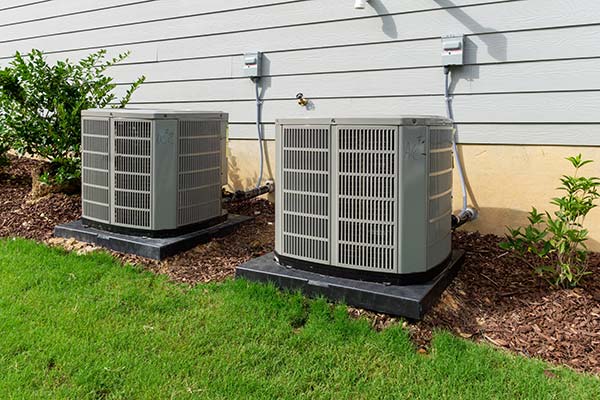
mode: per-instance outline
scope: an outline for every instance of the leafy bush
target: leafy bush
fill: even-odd
[[[507,240],[499,245],[504,249],[513,251],[523,260],[531,265],[535,272],[549,281],[553,286],[566,288],[577,286],[583,277],[588,274],[587,267],[588,250],[585,243],[588,238],[588,231],[583,226],[587,214],[596,206],[596,202],[600,196],[598,189],[600,185],[600,179],[595,177],[582,177],[578,176],[580,168],[593,161],[583,160],[581,153],[577,156],[567,158],[575,169],[573,176],[564,175],[561,179],[562,184],[558,189],[564,192],[563,196],[552,199],[551,203],[559,208],[552,214],[547,211],[540,213],[534,208],[529,214],[529,225],[523,228],[508,228]],[[528,255],[533,255],[534,263],[528,262]]]
[[[0,168],[9,164],[8,151],[12,148],[12,144],[13,140],[10,134],[10,131],[6,128],[1,119],[0,120]]]
[[[7,153],[10,148],[9,146],[4,144],[0,138],[0,168],[9,164],[8,154]]]
[[[119,100],[113,92],[116,86],[111,77],[105,75],[107,68],[128,58],[128,52],[106,61],[106,50],[101,50],[88,56],[77,63],[73,63],[68,60],[60,61],[53,65],[48,64],[40,50],[34,50],[24,56],[17,52],[8,67],[0,70],[0,126],[3,126],[4,134],[0,133],[0,147],[11,147],[21,154],[28,154],[48,160],[50,164],[45,179],[60,184],[80,177],[80,169],[81,111],[88,108],[103,108],[117,101],[116,107],[125,107],[134,92],[145,80],[144,75],[136,80],[128,89],[124,96]]]

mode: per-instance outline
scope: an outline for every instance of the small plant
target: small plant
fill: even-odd
[[[77,63],[73,63],[68,60],[56,62],[53,66],[48,64],[40,50],[33,50],[23,57],[18,51],[8,67],[0,70],[0,131],[0,154],[3,147],[11,147],[19,153],[33,155],[49,161],[49,165],[41,178],[48,183],[62,184],[78,179],[80,175],[80,144],[81,136],[80,119],[81,111],[88,108],[101,108],[111,105],[115,107],[125,107],[134,92],[145,80],[144,75],[136,80],[128,89],[119,101],[113,91],[117,85],[113,82],[113,78],[105,75],[108,68],[124,60],[130,53],[125,53],[109,60],[105,60],[106,50],[101,50],[88,56]]]
[[[528,216],[529,226],[514,229],[509,227],[506,241],[500,244],[503,249],[513,251],[524,261],[530,264],[535,272],[550,282],[554,287],[561,288],[575,287],[579,284],[582,278],[590,273],[587,269],[588,250],[585,243],[588,238],[588,231],[583,226],[587,214],[596,206],[596,202],[600,196],[598,189],[600,185],[600,179],[596,177],[582,177],[578,176],[580,168],[593,161],[583,160],[581,155],[567,158],[575,169],[573,176],[564,175],[561,179],[562,184],[558,189],[564,192],[564,196],[551,199],[551,203],[559,208],[551,214],[547,211],[540,213],[534,207]],[[532,264],[527,259],[529,255],[533,255],[535,260]]]

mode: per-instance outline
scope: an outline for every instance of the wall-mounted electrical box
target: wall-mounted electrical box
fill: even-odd
[[[464,35],[447,35],[442,37],[442,64],[445,66],[460,65],[464,65]]]
[[[248,52],[244,54],[244,68],[243,66],[244,76],[249,78],[254,79],[260,78],[262,74],[262,52]]]

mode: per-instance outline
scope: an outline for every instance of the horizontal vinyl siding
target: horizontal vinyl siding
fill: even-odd
[[[52,0],[17,8],[2,9],[20,2],[12,1],[0,7],[0,64],[6,64],[16,50],[27,51],[34,47],[46,51],[50,60],[81,57],[98,48],[107,48],[111,55],[131,49],[131,58],[110,70],[121,91],[141,73],[149,78],[133,97],[132,106],[192,108],[230,112],[230,138],[254,138],[255,109],[253,83],[241,76],[242,52],[249,50],[265,51],[263,88],[265,137],[274,138],[274,119],[287,117],[372,116],[407,114],[445,114],[443,98],[443,76],[440,63],[440,36],[449,33],[467,34],[466,66],[453,74],[454,109],[461,143],[600,145],[600,3],[596,0],[524,0],[502,1],[466,0],[373,0],[365,11],[353,10],[352,1],[310,0],[229,0],[225,3],[191,0],[110,1]],[[309,110],[297,106],[294,96],[300,91],[314,103]]]

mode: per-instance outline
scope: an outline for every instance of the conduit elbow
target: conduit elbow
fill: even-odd
[[[451,225],[453,230],[469,222],[476,220],[478,217],[478,213],[476,209],[472,208],[467,208],[457,213],[459,214],[451,216],[452,223]]]

